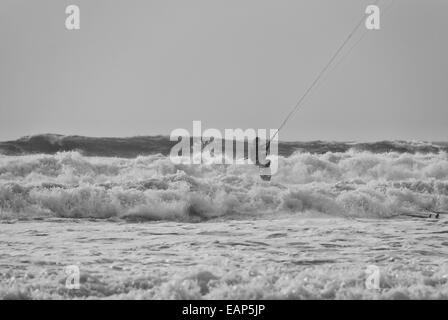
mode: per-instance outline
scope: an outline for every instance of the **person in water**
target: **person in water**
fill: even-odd
[[[263,157],[264,163],[260,163],[259,152],[259,139],[258,135],[255,139],[255,150],[256,154],[255,159],[255,165],[259,166],[260,172],[260,177],[265,181],[269,181],[271,180],[271,176],[270,171],[269,169],[271,164],[271,160],[267,159],[266,158],[270,151],[270,140],[266,145],[266,155]],[[269,173],[266,172],[269,171]]]

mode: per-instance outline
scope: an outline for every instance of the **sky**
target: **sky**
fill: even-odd
[[[192,120],[201,120],[203,128],[229,129],[238,128],[277,128],[334,52],[374,0],[61,0],[0,0],[0,140],[4,141],[32,134],[50,133],[100,136],[169,135],[175,128],[184,128],[192,132]],[[415,140],[448,141],[448,0],[381,0],[381,29],[364,33],[364,26],[352,39],[349,48],[362,36],[362,40],[338,63],[311,94],[298,112],[279,133],[280,140],[331,140],[340,141]],[[72,4],[78,5],[81,13],[81,30],[68,31],[65,27],[65,7]]]

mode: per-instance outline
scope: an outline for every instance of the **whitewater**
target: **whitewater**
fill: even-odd
[[[261,181],[256,166],[207,164],[197,165],[172,164],[168,155],[171,144],[165,137],[123,139],[71,137],[52,135],[28,137],[0,144],[0,298],[53,299],[89,298],[135,299],[395,299],[448,299],[448,215],[441,214],[439,219],[409,218],[408,213],[448,212],[448,156],[446,144],[415,142],[346,143],[321,142],[301,143],[280,143],[279,169],[270,182]],[[64,268],[68,265],[78,265],[81,271],[81,288],[77,290],[66,289]],[[371,264],[381,269],[380,289],[370,289],[365,286],[366,269]]]

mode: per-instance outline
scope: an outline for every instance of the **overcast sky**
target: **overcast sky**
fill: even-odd
[[[53,0],[0,0],[0,140],[15,139],[24,135],[43,133],[75,134],[93,136],[120,136],[168,134],[175,128],[185,128],[192,131],[192,120],[201,120],[204,128],[276,128],[363,14],[367,5],[372,4],[374,0]],[[448,140],[448,0],[399,0],[385,13],[392,0],[382,0],[381,31],[368,31],[363,39],[310,96],[301,110],[280,133],[280,140],[368,140],[397,139]],[[65,7],[70,4],[80,5],[81,13],[81,31],[65,30]]]

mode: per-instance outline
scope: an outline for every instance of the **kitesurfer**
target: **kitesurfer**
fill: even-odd
[[[260,172],[260,176],[262,180],[266,181],[270,181],[271,179],[271,172],[270,170],[271,160],[266,159],[266,156],[269,154],[270,150],[270,141],[266,144],[265,153],[266,151],[264,158],[263,156],[264,163],[260,163],[259,152],[259,137],[257,136],[255,140],[255,165],[259,166]]]

